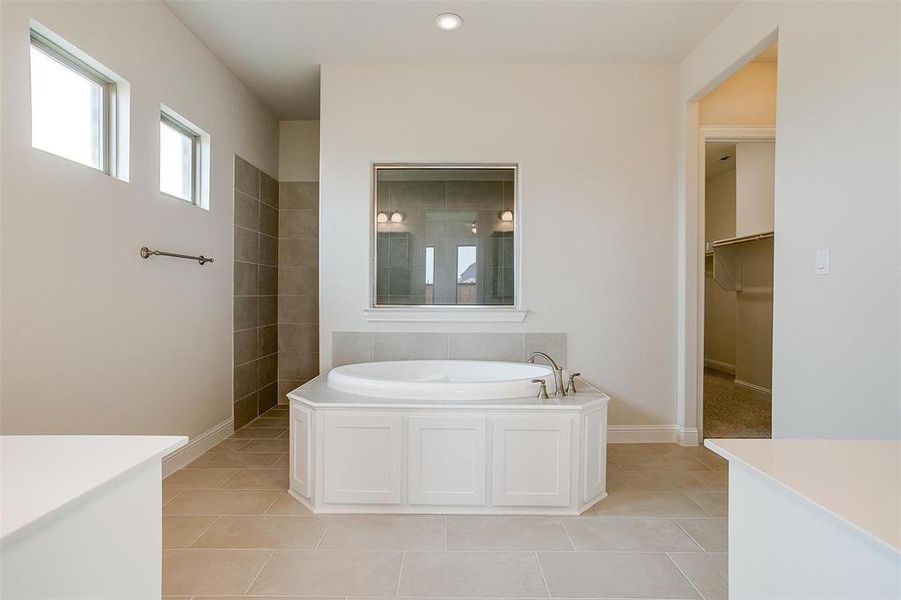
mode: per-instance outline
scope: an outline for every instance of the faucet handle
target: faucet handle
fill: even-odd
[[[548,399],[546,384],[546,379],[532,379],[531,383],[535,384],[539,384],[539,388],[537,397],[540,399]]]
[[[569,379],[566,391],[575,394],[577,390],[575,386],[575,377],[581,376],[580,372],[569,373]]]

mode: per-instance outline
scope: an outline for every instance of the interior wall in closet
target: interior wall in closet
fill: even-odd
[[[706,261],[704,343],[705,366],[733,375],[736,382],[767,392],[772,388],[773,240],[741,243],[729,249],[727,262],[735,277],[725,287],[715,281],[713,275],[713,258],[710,252]],[[706,146],[705,199],[705,239],[709,251],[714,241],[769,232],[773,231],[775,143],[766,141],[710,141]],[[709,127],[775,127],[776,87],[776,50],[775,46],[740,70],[701,101],[700,108],[701,125]]]

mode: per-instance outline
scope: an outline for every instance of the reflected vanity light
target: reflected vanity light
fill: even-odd
[[[391,222],[396,223],[400,223],[404,221],[404,215],[398,211],[394,211],[391,215],[390,218]]]
[[[500,214],[500,220],[505,222],[509,222],[513,221],[513,211],[508,209],[503,211]]]
[[[385,211],[379,211],[377,214],[376,218],[376,222],[379,223],[387,223],[389,220],[388,212],[387,214]]]
[[[463,20],[459,15],[452,13],[443,13],[435,16],[435,25],[440,29],[446,31],[454,31],[463,26]]]

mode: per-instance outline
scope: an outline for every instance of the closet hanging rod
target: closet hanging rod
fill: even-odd
[[[145,246],[140,249],[140,256],[145,259],[155,255],[186,259],[195,260],[201,265],[203,265],[207,262],[214,263],[214,258],[207,258],[202,255],[196,256],[169,252],[157,250],[153,250]]]
[[[711,245],[713,249],[720,247],[737,244],[753,241],[757,241],[772,238],[774,237],[774,232],[770,231],[771,232],[764,232],[756,234],[725,239],[714,241]]]

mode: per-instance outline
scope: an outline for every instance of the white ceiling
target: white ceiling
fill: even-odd
[[[317,119],[319,114],[319,64],[334,62],[405,63],[442,62],[678,62],[739,2],[720,0],[587,0],[577,1],[531,0],[440,1],[430,0],[307,1],[235,0],[164,0],[171,10],[281,119]],[[441,12],[455,12],[464,18],[464,27],[456,32],[439,31],[433,24],[434,17]]]
[[[735,152],[735,142],[707,142],[705,146],[705,179],[709,180],[736,169]],[[728,156],[728,160],[720,160]]]

